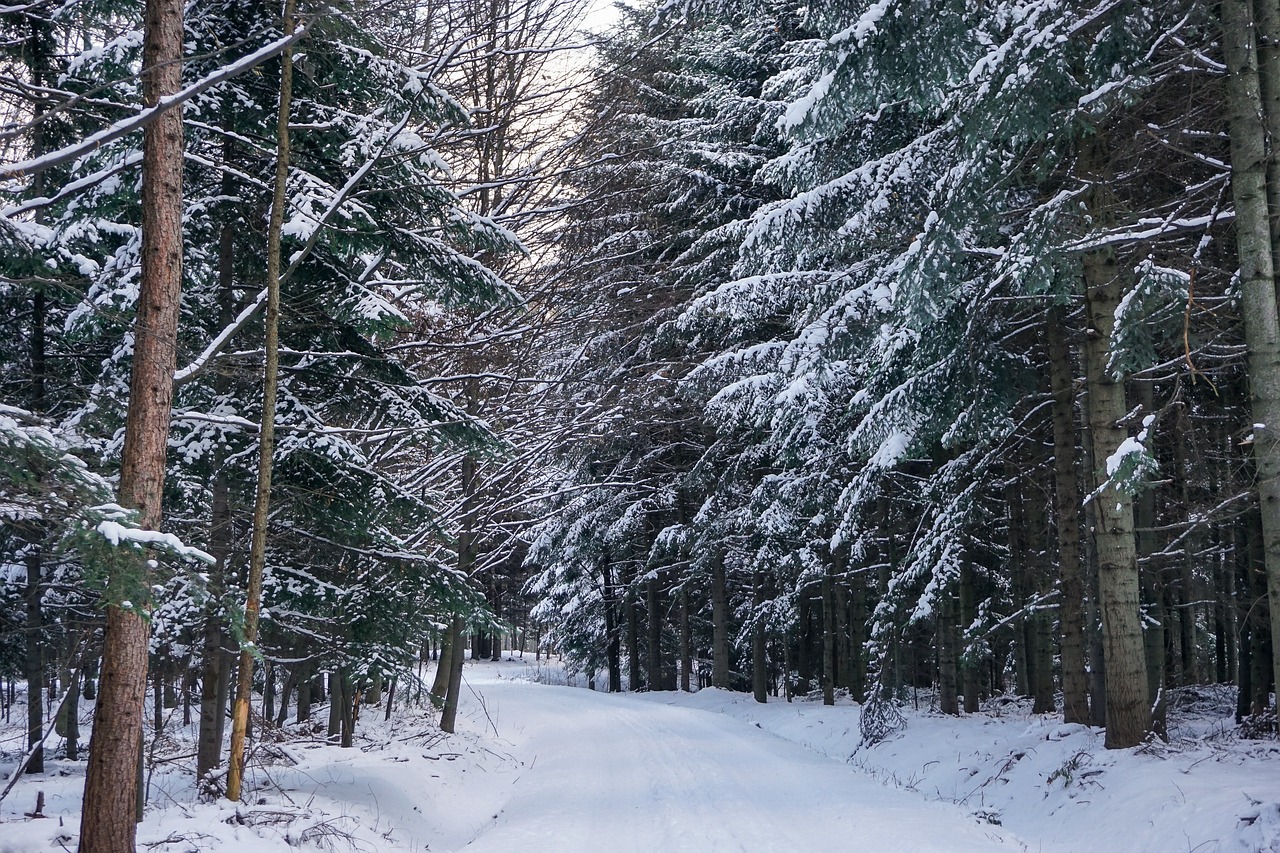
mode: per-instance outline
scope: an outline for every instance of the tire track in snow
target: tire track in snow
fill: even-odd
[[[498,817],[464,848],[467,853],[774,853],[841,851],[908,851],[948,853],[1025,850],[1024,844],[999,828],[980,823],[957,807],[928,801],[913,793],[888,789],[848,765],[818,755],[754,727],[720,715],[617,695],[525,683],[497,682],[483,687],[487,703],[500,705],[505,723],[515,731],[512,748],[527,765]]]

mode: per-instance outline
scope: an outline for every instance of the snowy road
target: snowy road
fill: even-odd
[[[494,818],[462,849],[470,853],[510,853],[514,851],[686,853],[800,851],[1016,851],[1024,847],[997,827],[981,824],[955,807],[925,801],[920,796],[886,788],[852,768],[733,719],[625,695],[609,695],[578,689],[499,680],[475,685],[498,731],[525,765]]]

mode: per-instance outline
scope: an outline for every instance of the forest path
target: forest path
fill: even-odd
[[[525,767],[512,782],[499,812],[461,850],[473,853],[552,851],[559,853],[670,853],[870,851],[1014,851],[1026,846],[1000,828],[983,824],[954,806],[926,801],[917,794],[887,788],[861,772],[747,724],[717,714],[665,705],[655,693],[646,698],[493,678],[468,668],[469,681],[484,706],[469,696],[472,725],[492,725]]]

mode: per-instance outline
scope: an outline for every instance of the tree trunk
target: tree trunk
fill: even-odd
[[[867,601],[866,572],[853,574],[850,599],[850,693],[853,700],[860,703],[866,700],[867,663],[865,645],[867,639],[868,607]]]
[[[454,634],[452,625],[445,629],[442,635],[439,655],[430,693],[434,703],[443,704],[448,688],[454,644],[462,642],[462,636]]]
[[[1142,743],[1151,725],[1139,598],[1132,497],[1108,485],[1093,500],[1096,519],[1095,536],[1106,687],[1106,748],[1124,748]],[[1120,265],[1110,247],[1088,252],[1083,259],[1087,322],[1085,356],[1088,391],[1088,416],[1093,462],[1103,484],[1109,475],[1104,467],[1128,435],[1121,421],[1127,413],[1123,382],[1111,371],[1109,345],[1124,287]],[[1110,221],[1110,201],[1107,197],[1105,167],[1107,156],[1104,142],[1096,135],[1080,142],[1082,177],[1093,182],[1086,202],[1098,228]]]
[[[451,655],[448,663],[449,679],[441,714],[440,726],[443,731],[453,733],[455,728],[465,650],[465,644],[461,641],[465,631],[465,621],[460,617],[454,617],[452,632],[454,639],[450,646]],[[442,652],[441,666],[445,666],[445,659]]]
[[[752,628],[752,681],[753,697],[757,703],[767,703],[768,678],[767,655],[767,634],[765,622],[759,611],[764,601],[763,580],[762,573],[757,571],[754,578],[753,595],[756,611]]]
[[[340,671],[336,669],[329,673],[328,678],[329,709],[326,736],[328,742],[334,744],[338,742],[341,736],[343,722],[344,694],[344,685]]]
[[[28,749],[35,747],[27,763],[26,774],[42,774],[44,770],[44,751],[41,745],[44,732],[44,712],[43,695],[45,668],[44,659],[42,596],[42,546],[38,543],[30,543],[25,557],[26,577],[25,602],[26,606],[25,669],[28,714],[27,731],[27,741]]]
[[[979,663],[969,651],[967,634],[968,626],[972,625],[976,618],[975,597],[972,561],[966,557],[961,569],[960,595],[961,628],[959,635],[960,670],[963,682],[964,708],[965,713],[976,713],[979,709],[980,700],[981,672]]]
[[[1029,608],[1026,623],[1026,636],[1029,690],[1033,700],[1033,713],[1046,714],[1055,712],[1055,698],[1053,674],[1053,623],[1046,602],[1052,589],[1048,522],[1050,510],[1048,493],[1036,479],[1025,484],[1026,510],[1023,517],[1026,524],[1025,539],[1027,550],[1024,568]],[[1029,456],[1032,471],[1048,468],[1050,460],[1046,457],[1039,441],[1034,441]]]
[[[227,799],[239,802],[244,766],[244,758],[262,591],[271,488],[278,373],[278,326],[280,304],[281,242],[290,153],[289,120],[292,91],[292,47],[286,47],[282,53],[277,126],[277,144],[274,191],[267,238],[267,301],[265,319],[265,356],[262,422],[260,427],[256,493],[249,560],[249,571],[236,694],[234,702],[227,783]],[[295,0],[286,0],[283,23],[285,36],[293,35]]]
[[[680,690],[684,692],[691,692],[692,668],[692,638],[690,620],[690,610],[689,595],[687,589],[682,589],[680,593],[680,612],[679,616],[680,644]]]
[[[624,613],[628,659],[628,689],[633,692],[643,689],[644,685],[640,659],[639,633],[639,608],[636,597],[633,572],[629,571],[623,576],[623,587],[622,604]]]
[[[295,721],[299,724],[310,720],[312,704],[312,696],[313,666],[309,661],[305,661],[299,664]]]
[[[955,619],[955,605],[952,589],[944,588],[939,593],[936,626],[936,635],[938,667],[939,709],[943,714],[959,715],[957,680],[957,658],[955,636],[956,632]]]
[[[810,653],[810,629],[812,605],[807,596],[802,594],[797,604],[798,617],[798,624],[796,632],[796,667],[797,677],[796,690],[802,696],[806,695],[811,691],[812,673],[812,659]]]
[[[1223,0],[1221,7],[1224,51],[1228,67],[1227,92],[1230,132],[1233,198],[1236,212],[1236,232],[1248,366],[1251,412],[1254,425],[1253,442],[1270,613],[1273,668],[1280,665],[1280,318],[1277,313],[1276,276],[1268,196],[1267,122],[1280,120],[1266,111],[1260,87],[1252,5],[1248,0]]]
[[[660,690],[662,684],[661,661],[661,638],[662,630],[658,582],[657,577],[651,577],[645,585],[647,620],[647,653],[646,658],[648,686],[650,690]]]
[[[1028,568],[1027,564],[1029,548],[1026,543],[1029,537],[1027,526],[1019,464],[1012,459],[1006,459],[1004,472],[1006,480],[1005,499],[1008,516],[1009,578],[1016,614],[1010,625],[1012,633],[1015,690],[1018,695],[1030,696],[1029,660],[1027,652],[1028,620],[1026,609],[1029,599]]]
[[[359,693],[356,689],[349,668],[344,666],[339,669],[339,678],[341,683],[342,699],[340,706],[340,747],[345,748],[351,748],[353,744],[353,739],[359,700]]]
[[[142,250],[131,379],[119,488],[120,504],[137,510],[141,528],[159,529],[173,386],[181,287],[183,134],[180,109],[168,109],[144,129],[142,180]],[[99,691],[86,778],[79,845],[80,853],[129,853],[135,849],[139,790],[134,769],[140,757],[149,628],[146,600],[130,601],[150,588],[145,561],[139,561],[132,585],[123,573],[113,573],[107,595],[107,611]],[[143,105],[151,107],[180,88],[183,45],[183,4],[175,0],[145,0],[143,58]]]
[[[618,623],[618,593],[613,574],[613,569],[609,552],[606,550],[602,559],[602,569],[603,599],[606,635],[606,661],[608,672],[608,692],[615,693],[622,693],[621,654],[621,640]]]
[[[835,672],[834,583],[833,575],[834,568],[829,559],[825,566],[821,586],[822,616],[822,658],[823,664],[822,675],[823,705],[834,705]]]
[[[711,571],[712,575],[712,620],[713,626],[712,661],[712,687],[730,689],[729,626],[727,586],[723,554],[716,554],[712,559]]]

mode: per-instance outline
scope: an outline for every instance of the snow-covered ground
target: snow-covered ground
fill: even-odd
[[[524,661],[469,664],[458,734],[447,737],[436,728],[434,711],[403,707],[386,723],[377,709],[365,709],[353,750],[328,746],[316,732],[290,731],[257,745],[244,806],[199,801],[191,774],[192,732],[173,722],[151,752],[148,816],[139,829],[139,849],[180,853],[215,850],[257,853],[298,849],[499,853],[694,851],[1280,851],[1280,746],[1274,741],[1237,741],[1229,732],[1225,691],[1198,689],[1172,710],[1172,743],[1106,753],[1099,732],[1031,715],[1015,702],[960,719],[912,710],[905,731],[872,749],[859,745],[857,705],[778,701],[758,706],[750,697],[711,689],[692,694],[606,695],[568,686],[557,665]],[[50,760],[45,776],[24,778],[0,807],[0,853],[74,849],[84,763]],[[21,748],[20,705],[0,732],[0,776],[8,778]],[[38,790],[46,794],[45,819],[29,818]]]

